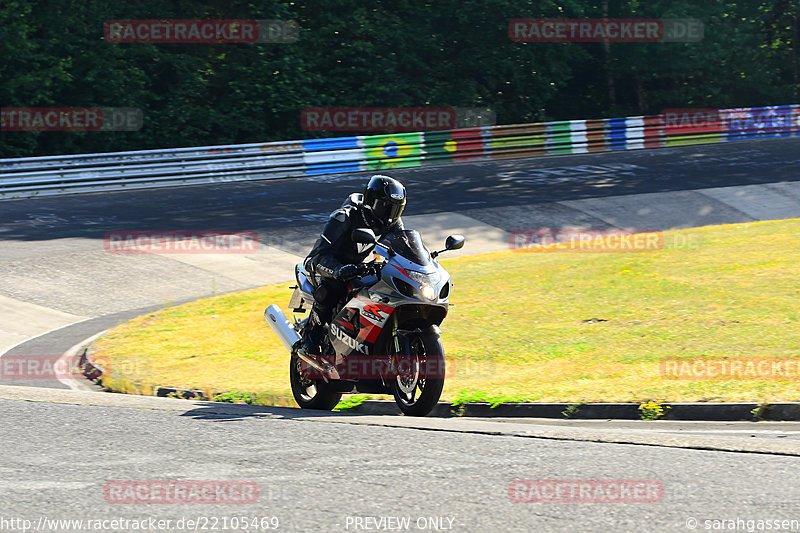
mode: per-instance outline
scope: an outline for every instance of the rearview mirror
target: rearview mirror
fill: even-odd
[[[431,252],[431,256],[434,258],[438,257],[441,253],[445,251],[461,249],[465,242],[465,236],[458,234],[448,236],[445,242],[445,249]]]
[[[360,228],[352,231],[352,238],[354,242],[361,244],[373,244],[377,243],[377,239],[374,233],[371,229],[365,228]]]
[[[465,242],[465,236],[458,234],[454,235],[449,235],[446,240],[445,245],[446,250],[454,250],[461,249]]]

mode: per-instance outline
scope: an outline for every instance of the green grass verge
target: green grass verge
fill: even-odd
[[[667,232],[662,250],[624,253],[551,252],[518,250],[443,260],[456,282],[450,300],[455,304],[443,325],[449,373],[442,399],[461,403],[478,400],[496,404],[507,401],[593,402],[598,401],[749,401],[768,402],[800,400],[797,379],[674,380],[662,376],[658,365],[663,358],[798,358],[800,350],[800,219],[742,224]],[[104,383],[117,391],[149,394],[158,385],[205,390],[209,396],[232,391],[258,391],[254,403],[280,403],[290,396],[287,354],[262,318],[264,307],[275,302],[285,308],[290,295],[287,283],[214,297],[141,316],[110,331],[95,344],[96,357],[117,369]]]

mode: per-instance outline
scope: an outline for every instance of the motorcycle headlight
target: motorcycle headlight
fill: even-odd
[[[425,282],[437,284],[439,280],[439,276],[438,272],[428,273],[417,272],[410,269],[407,273],[410,278],[416,281],[421,283]]]
[[[436,292],[433,286],[424,282],[421,286],[421,293],[423,297],[429,300],[436,300]]]

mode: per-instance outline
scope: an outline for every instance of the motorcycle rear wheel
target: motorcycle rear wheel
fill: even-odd
[[[341,399],[342,394],[332,391],[330,385],[323,380],[316,380],[305,378],[301,375],[300,369],[303,362],[297,355],[293,355],[290,359],[290,382],[293,395],[295,400],[300,408],[305,409],[323,410],[330,411],[338,404]]]
[[[413,363],[410,372],[399,375],[391,381],[390,388],[396,403],[404,414],[410,416],[426,416],[436,405],[443,391],[445,362],[444,349],[439,334],[432,332],[424,332],[410,336],[409,341],[410,353],[400,355],[411,356],[409,360]],[[426,376],[425,369],[429,371],[434,377]]]

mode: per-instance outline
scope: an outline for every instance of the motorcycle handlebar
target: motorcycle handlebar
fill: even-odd
[[[380,277],[382,268],[386,265],[388,261],[381,261],[373,260],[367,263],[364,263],[364,267],[362,275],[368,275],[373,274]]]

